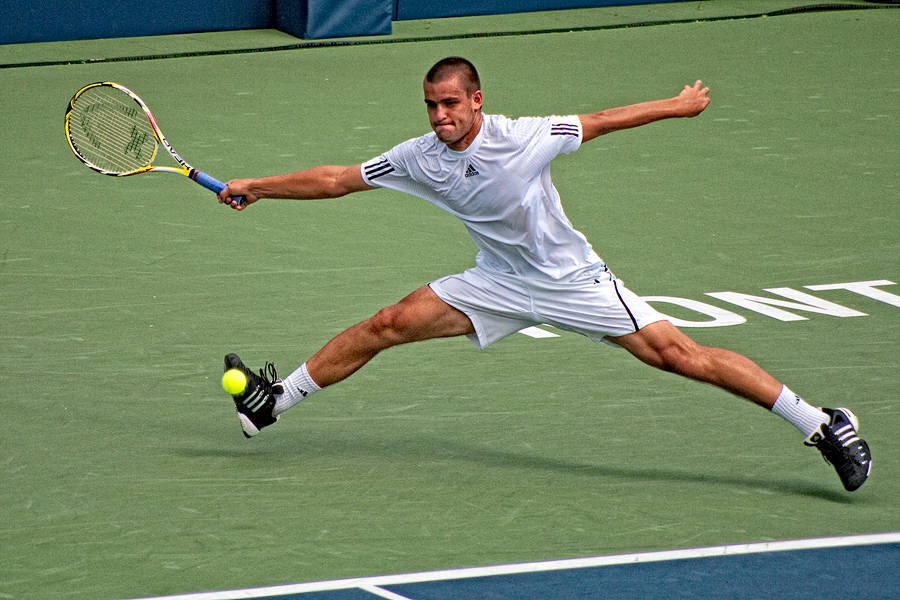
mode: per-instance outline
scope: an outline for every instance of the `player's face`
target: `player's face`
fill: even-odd
[[[481,126],[482,93],[479,89],[469,96],[460,84],[458,75],[435,82],[424,81],[424,95],[431,126],[438,138],[455,152],[465,150],[476,136]]]

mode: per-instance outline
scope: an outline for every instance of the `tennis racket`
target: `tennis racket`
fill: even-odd
[[[102,174],[113,176],[129,176],[152,171],[168,172],[181,174],[218,194],[226,187],[224,183],[203,172],[193,168],[178,155],[163,134],[147,105],[137,94],[120,84],[111,82],[95,82],[87,85],[77,91],[69,101],[65,117],[65,129],[70,148],[85,165]],[[158,153],[160,143],[180,166],[158,166],[152,164]],[[243,203],[243,197],[234,197],[238,203]]]

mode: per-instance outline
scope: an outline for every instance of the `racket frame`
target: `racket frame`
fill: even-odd
[[[77,91],[70,100],[67,106],[65,117],[65,127],[67,140],[70,148],[73,152],[86,166],[99,173],[110,176],[123,177],[154,171],[177,173],[185,176],[213,191],[217,194],[227,186],[206,173],[194,168],[179,155],[168,141],[158,125],[154,116],[145,102],[133,91],[121,84],[109,81],[101,81],[88,84]],[[102,86],[111,87],[122,92],[132,99],[141,109],[148,119],[157,142],[150,158],[144,166],[124,172],[105,169],[91,162],[79,151],[77,145],[73,142],[69,127],[70,117],[79,99],[87,90]],[[162,145],[180,166],[174,167],[152,164],[158,153],[159,145]],[[244,197],[234,197],[240,204]]]

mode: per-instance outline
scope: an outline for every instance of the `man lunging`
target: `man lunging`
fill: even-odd
[[[707,108],[709,90],[698,80],[671,97],[580,115],[514,118],[482,113],[483,96],[476,67],[461,57],[449,57],[436,63],[424,77],[424,99],[433,132],[407,141],[360,165],[317,167],[280,176],[231,180],[218,200],[240,211],[262,198],[322,199],[383,187],[424,198],[461,220],[479,250],[474,268],[435,280],[336,336],[282,381],[270,364],[256,375],[233,354],[226,356],[225,367],[243,369],[250,383],[234,400],[244,433],[249,438],[277,420],[280,414],[311,394],[348,377],[382,351],[396,345],[442,337],[466,335],[481,349],[527,326],[544,323],[622,347],[648,365],[717,386],[766,408],[795,425],[835,468],[846,490],[853,491],[865,482],[872,464],[867,443],[858,437],[858,419],[848,408],[823,409],[810,405],[744,355],[697,344],[619,281],[565,214],[548,169],[553,158],[599,136],[669,118],[694,117]],[[244,195],[241,205],[231,198]]]

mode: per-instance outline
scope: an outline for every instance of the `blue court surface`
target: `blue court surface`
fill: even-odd
[[[275,587],[171,596],[166,600],[230,600],[254,598],[272,600],[454,600],[572,600],[606,598],[654,598],[664,590],[666,598],[725,598],[732,599],[838,597],[846,593],[854,598],[877,599],[900,598],[900,535],[893,533],[723,546],[510,565],[308,583]]]

